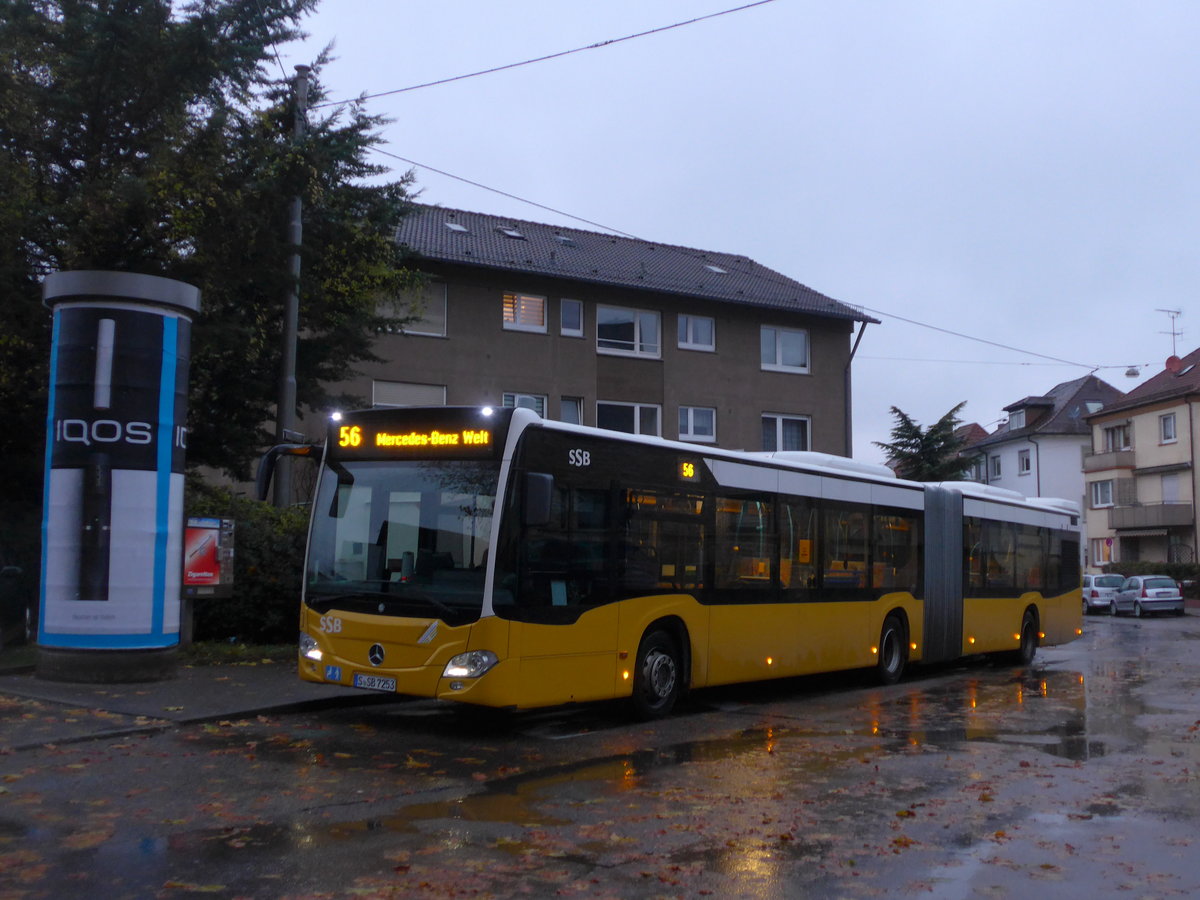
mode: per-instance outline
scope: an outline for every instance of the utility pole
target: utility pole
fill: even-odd
[[[301,266],[302,230],[302,199],[299,191],[292,197],[287,233],[287,241],[291,249],[289,260],[289,282],[284,304],[282,358],[277,410],[276,441],[282,444],[295,441],[296,371],[299,307],[299,283]],[[305,136],[309,66],[296,64],[293,145],[298,150]],[[277,507],[284,507],[292,503],[292,460],[283,455],[279,461],[275,476],[274,502]]]

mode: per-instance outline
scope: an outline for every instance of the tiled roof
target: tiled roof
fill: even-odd
[[[1173,364],[1129,392],[1118,402],[1105,407],[1100,413],[1117,412],[1192,394],[1200,391],[1200,347],[1181,359],[1177,366]]]
[[[397,228],[396,241],[423,257],[438,261],[561,278],[804,313],[822,317],[873,323],[879,322],[859,309],[831,298],[743,256],[655,243],[643,240],[416,203]]]
[[[1050,434],[1064,435],[1089,433],[1090,427],[1085,419],[1089,414],[1089,403],[1102,404],[1105,411],[1124,397],[1121,391],[1090,373],[1078,379],[1057,385],[1044,396],[1032,396],[1003,408],[1011,412],[1026,407],[1039,408],[1050,407],[1050,411],[1027,427],[1011,429],[1005,424],[975,446],[986,446],[1031,436]]]

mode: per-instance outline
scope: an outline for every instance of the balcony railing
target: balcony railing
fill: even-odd
[[[1194,523],[1193,505],[1180,503],[1164,503],[1158,504],[1113,507],[1109,511],[1109,525],[1112,530],[1190,526]]]
[[[1131,469],[1135,467],[1135,453],[1132,449],[1089,454],[1083,458],[1083,469],[1084,473],[1122,468]]]

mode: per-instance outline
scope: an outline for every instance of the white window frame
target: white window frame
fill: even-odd
[[[715,352],[715,321],[714,317],[700,316],[680,313],[678,317],[678,348],[708,352]],[[707,343],[695,340],[695,324],[702,321],[709,323],[709,332],[712,339]]]
[[[572,424],[583,424],[583,415],[584,401],[583,397],[565,396],[560,397],[560,420]],[[568,408],[574,408],[577,412],[577,417],[573,420],[567,417],[566,412]]]
[[[1031,453],[1029,449],[1022,449],[1018,451],[1018,475],[1025,475],[1031,474],[1032,470],[1031,457]]]
[[[446,405],[446,386],[441,385],[388,381],[384,380],[372,380],[372,406],[382,408],[395,408],[411,406]]]
[[[1159,416],[1159,431],[1160,443],[1165,444],[1177,442],[1176,418],[1176,414],[1173,412]]]
[[[1002,478],[1002,464],[1000,455],[993,455],[989,457],[989,480],[993,480]]]
[[[502,406],[506,408],[527,408],[532,410],[545,419],[548,399],[546,395],[541,395],[524,392],[503,392],[502,397]]]
[[[563,298],[560,302],[560,335],[570,337],[584,337],[585,322],[584,317],[584,306],[581,300]],[[570,328],[565,324],[566,312],[569,307],[578,310],[579,328]]]
[[[774,420],[775,443],[774,451],[780,451],[783,444],[783,422],[788,421],[796,421],[804,423],[805,446],[797,449],[804,451],[812,450],[812,422],[810,416],[802,415],[764,412],[761,416],[761,422],[765,423],[767,419]],[[770,452],[765,445],[762,450]]]
[[[617,401],[596,401],[596,419],[597,427],[606,427],[600,424],[601,412],[601,407],[628,407],[633,408],[634,432],[621,432],[619,433],[650,434],[657,437],[661,437],[662,418],[660,405]],[[654,432],[645,432],[641,430],[642,424],[642,410],[654,410],[656,419]]]
[[[1131,449],[1130,425],[1127,423],[1103,427],[1104,452],[1117,452]]]
[[[1098,567],[1115,561],[1114,556],[1114,551],[1117,543],[1110,538],[1092,538],[1090,542],[1091,543],[1089,564]]]
[[[779,326],[761,325],[760,330],[760,361],[762,370],[784,372],[798,374],[806,374],[810,373],[811,348],[808,331],[804,329],[787,328]],[[800,335],[804,342],[804,363],[800,365],[787,365],[779,361],[783,358],[783,343],[784,335]],[[767,352],[768,345],[773,345],[771,352]]]
[[[546,316],[547,299],[545,296],[505,291],[502,296],[502,323],[505,330],[521,331],[535,333],[547,333]]]
[[[598,353],[603,354],[659,359],[661,355],[662,338],[661,315],[658,311],[607,305],[597,305],[596,310],[596,345]],[[602,317],[609,312],[630,314],[634,328],[634,338],[632,342],[616,341],[611,338],[605,338],[601,336]],[[652,317],[655,324],[656,338],[652,344],[647,341],[643,334],[645,318]],[[610,346],[614,343],[633,345],[631,346]]]
[[[1008,429],[1013,431],[1025,428],[1026,414],[1024,409],[1016,410],[1010,413]]]
[[[1115,505],[1113,501],[1113,494],[1114,484],[1112,480],[1101,480],[1089,482],[1089,496],[1091,507],[1095,509],[1111,507]]]
[[[716,409],[711,407],[679,406],[679,440],[716,443]],[[707,434],[696,432],[696,413],[711,413],[711,433]]]

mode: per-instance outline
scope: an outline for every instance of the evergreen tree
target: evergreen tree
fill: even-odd
[[[382,321],[376,313],[378,298],[395,296],[412,281],[391,236],[408,200],[409,179],[368,186],[363,181],[384,171],[365,160],[383,122],[355,104],[311,115],[306,137],[293,142],[293,76],[281,69],[275,49],[302,36],[298,25],[318,0],[206,0],[176,7],[168,0],[0,0],[0,301],[5,325],[0,333],[0,405],[8,421],[0,433],[0,458],[6,483],[26,487],[24,500],[40,503],[50,316],[40,303],[41,279],[55,270],[104,269],[162,275],[199,286],[202,309],[193,331],[188,461],[244,477],[270,436],[279,378],[283,300],[289,285],[286,226],[290,197],[302,195],[304,214],[297,405],[317,409],[333,401],[321,385],[347,378],[356,362],[369,358],[371,341]],[[314,61],[310,106],[326,99],[318,79],[325,55]]]
[[[961,422],[958,415],[967,402],[963,401],[950,410],[927,430],[894,405],[890,410],[895,420],[890,442],[873,442],[887,452],[889,462],[900,477],[916,481],[929,482],[962,480],[968,464],[959,455],[966,441],[954,434]]]

